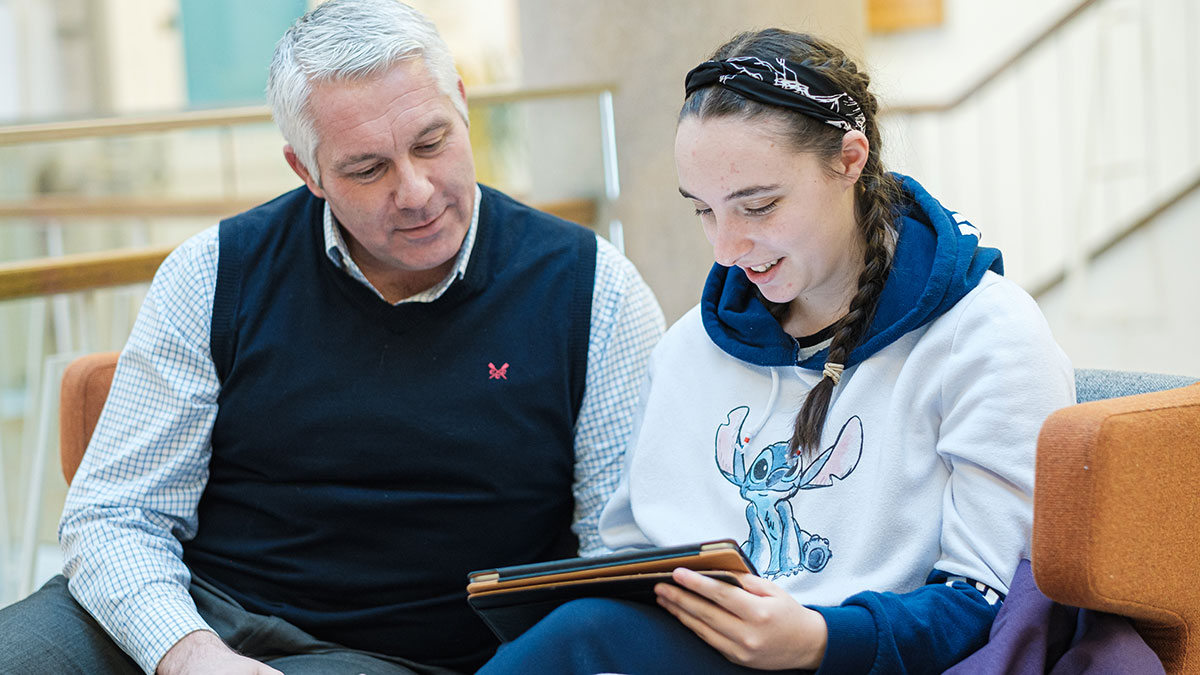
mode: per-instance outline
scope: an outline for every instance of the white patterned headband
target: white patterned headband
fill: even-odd
[[[690,71],[685,78],[685,96],[698,89],[716,84],[757,102],[784,107],[817,119],[846,131],[855,130],[866,133],[866,119],[858,103],[848,93],[841,91],[815,70],[779,57],[774,63],[754,56],[741,56],[719,61],[706,61]]]

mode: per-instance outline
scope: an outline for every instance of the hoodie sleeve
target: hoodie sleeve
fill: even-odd
[[[829,632],[828,645],[820,673],[939,673],[984,645],[999,605],[998,596],[977,590],[976,582],[1005,595],[1020,560],[1030,555],[1034,461],[1039,430],[1048,414],[1074,402],[1073,368],[1053,338],[1035,302],[1017,285],[991,273],[940,320],[953,321],[953,337],[940,369],[940,421],[936,451],[951,470],[942,498],[940,543],[942,554],[924,586],[905,594],[866,592],[852,596],[837,607],[813,607],[825,617]]]
[[[941,558],[934,567],[949,574],[971,578],[1006,593],[1021,558],[1029,559],[1032,523],[1034,467],[1038,435],[1045,420],[1052,412],[1075,402],[1074,370],[1055,340],[1035,301],[1016,284],[991,274],[946,317],[955,321],[952,341],[945,359],[940,382],[940,422],[936,452],[951,470],[942,497]]]
[[[909,593],[863,592],[850,597],[838,607],[811,607],[822,614],[828,628],[828,643],[818,675],[835,674],[880,673],[891,674],[940,673],[986,644],[991,625],[1000,607],[999,596],[980,591],[970,582],[935,571],[929,578],[927,584]]]

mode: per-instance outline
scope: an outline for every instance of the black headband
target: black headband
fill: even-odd
[[[859,105],[848,93],[840,91],[822,75],[807,67],[779,58],[773,63],[754,56],[742,56],[719,61],[706,61],[690,71],[685,78],[685,96],[696,90],[714,84],[724,87],[755,101],[791,109],[847,131],[854,130],[866,133],[866,119]]]

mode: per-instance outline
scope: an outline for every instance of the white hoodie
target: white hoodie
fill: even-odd
[[[778,336],[762,336],[766,318],[746,319],[748,284],[739,270],[714,269],[703,301],[669,330],[652,355],[641,411],[620,486],[602,515],[600,536],[609,548],[681,544],[724,538],[736,539],[763,576],[773,579],[804,604],[836,605],[858,591],[908,592],[921,586],[934,569],[1006,591],[1020,559],[1029,557],[1035,446],[1041,424],[1051,412],[1074,402],[1074,374],[1035,303],[1021,288],[997,274],[999,253],[977,248],[977,231],[956,214],[944,210],[911,179],[903,179],[917,205],[902,223],[901,240],[884,298],[907,298],[908,307],[881,307],[867,340],[874,350],[855,350],[833,395],[817,459],[788,463],[785,448],[796,413],[809,389],[820,380],[825,350],[810,358],[796,349],[790,363],[771,363],[777,352],[748,363],[770,350]]]

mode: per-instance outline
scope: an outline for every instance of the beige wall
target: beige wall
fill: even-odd
[[[612,0],[605,2],[574,0],[519,0],[519,32],[522,48],[523,86],[545,86],[586,82],[614,82],[619,88],[614,101],[616,130],[622,193],[616,212],[624,224],[626,251],[656,293],[670,322],[696,303],[712,254],[688,203],[678,195],[672,150],[676,115],[683,98],[682,84],[685,73],[728,37],[742,30],[772,26],[815,32],[840,44],[853,54],[861,54],[865,33],[862,3],[821,0],[654,0]],[[554,162],[533,162],[537,166],[553,172]]]

